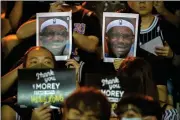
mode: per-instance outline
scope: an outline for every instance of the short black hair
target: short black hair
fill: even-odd
[[[162,116],[162,110],[160,105],[158,101],[153,100],[153,98],[149,96],[147,96],[136,94],[127,94],[127,95],[122,97],[122,98],[118,104],[116,109],[115,112],[118,115],[123,114],[128,109],[124,109],[125,105],[127,108],[128,104],[132,104],[133,105],[139,109],[140,109],[140,112],[143,117],[148,116],[156,116],[157,120],[161,120]]]
[[[85,105],[86,108],[91,110],[96,113],[97,113],[97,114],[100,119],[101,120],[109,120],[111,114],[110,110],[111,106],[106,97],[98,90],[92,87],[82,87],[78,89],[66,99],[65,104],[64,104],[66,109],[68,110],[72,108],[79,110],[79,106],[81,102]]]

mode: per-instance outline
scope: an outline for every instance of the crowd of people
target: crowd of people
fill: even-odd
[[[64,1],[54,2],[48,2],[4,1],[2,2],[1,23],[2,27],[1,32],[1,54],[2,58],[1,87],[1,116],[2,120],[48,120],[52,119],[63,120],[147,120],[180,120],[180,114],[176,105],[180,100],[179,92],[180,78],[180,48],[177,46],[180,45],[180,37],[179,33],[180,27],[180,19],[177,8],[176,14],[167,9],[163,1],[138,1],[118,2],[115,7],[111,7],[110,2],[97,2],[101,7],[95,7],[91,10],[86,9],[88,5],[95,6],[90,2]],[[50,68],[55,69],[74,68],[76,72],[76,90],[65,99],[63,106],[56,110],[50,108],[50,103],[44,104],[36,108],[22,108],[17,104],[18,70],[23,68],[30,69],[42,68],[40,69]],[[134,13],[139,14],[139,27],[137,45],[137,52],[136,57],[127,57],[123,59],[115,59],[113,63],[103,62],[102,43],[102,17],[103,11],[122,13]],[[72,45],[71,58],[66,61],[56,61],[55,56],[59,51],[62,54],[67,54],[66,51],[59,50],[51,51],[50,44],[55,44],[59,41],[65,45],[68,38],[67,31],[68,27],[64,23],[62,28],[57,26],[55,28],[51,27],[51,19],[43,22],[44,27],[40,29],[41,33],[41,38],[45,47],[40,46],[36,46],[36,13],[45,12],[68,12],[72,11]],[[121,56],[126,56],[134,39],[134,27],[127,21],[123,20],[122,22],[130,26],[110,26],[117,21],[115,20],[110,23],[108,29],[106,30],[107,40],[112,46],[107,46],[110,52],[109,55],[116,57]],[[120,81],[120,85],[124,91],[123,96],[112,111],[112,106],[108,99],[103,93],[93,86],[86,86],[85,82],[88,74],[93,73],[104,74],[115,74]],[[162,39],[163,46],[156,46],[153,54],[141,48],[142,45],[158,37]],[[174,91],[170,90],[169,82],[173,83]],[[65,38],[61,37],[61,34],[66,34]],[[119,43],[121,48],[115,49]],[[114,33],[116,37],[110,37]],[[111,9],[105,8],[109,5]],[[48,40],[52,42],[47,44]],[[35,8],[33,11],[29,10]],[[125,28],[126,30],[119,28]]]

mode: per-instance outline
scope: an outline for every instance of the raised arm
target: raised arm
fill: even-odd
[[[13,84],[17,78],[18,76],[18,69],[22,68],[22,63],[21,65],[11,71],[5,75],[1,78],[1,94],[3,94],[7,92],[8,90]]]
[[[14,6],[9,16],[10,23],[12,27],[12,28],[16,29],[18,26],[18,25],[23,13],[23,1],[16,1]]]
[[[91,36],[86,36],[82,34],[76,33],[78,32],[73,32],[74,41],[77,46],[86,51],[91,52],[95,52],[97,48],[99,40],[96,36],[93,36],[89,35]]]
[[[19,40],[27,38],[35,34],[36,32],[36,20],[32,20],[28,21],[21,25],[17,31],[16,34]]]

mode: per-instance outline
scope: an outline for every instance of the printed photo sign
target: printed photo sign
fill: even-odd
[[[38,46],[42,46],[50,50],[54,55],[56,60],[66,60],[70,58],[72,47],[72,33],[71,28],[72,30],[72,24],[71,17],[72,13],[70,12],[53,12],[51,13],[37,13],[36,26],[36,45]]]
[[[137,37],[138,27],[139,16],[138,14],[124,13],[105,12],[104,12],[103,15],[103,28],[102,33],[103,37],[102,41],[103,45],[103,54],[104,62],[114,62],[115,59],[121,59],[125,58],[129,56],[136,56]]]
[[[50,103],[51,103],[51,108],[57,108],[63,104],[65,98],[73,92],[76,88],[76,78],[75,69],[65,69],[61,70],[49,69],[19,69],[18,72],[18,104],[22,107],[37,107],[41,105],[41,104]]]

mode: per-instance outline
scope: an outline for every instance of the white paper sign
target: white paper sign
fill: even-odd
[[[161,37],[159,36],[150,41],[140,46],[140,48],[145,50],[148,51],[148,52],[153,54],[157,56],[157,54],[155,52],[155,47],[163,47],[163,43]]]

